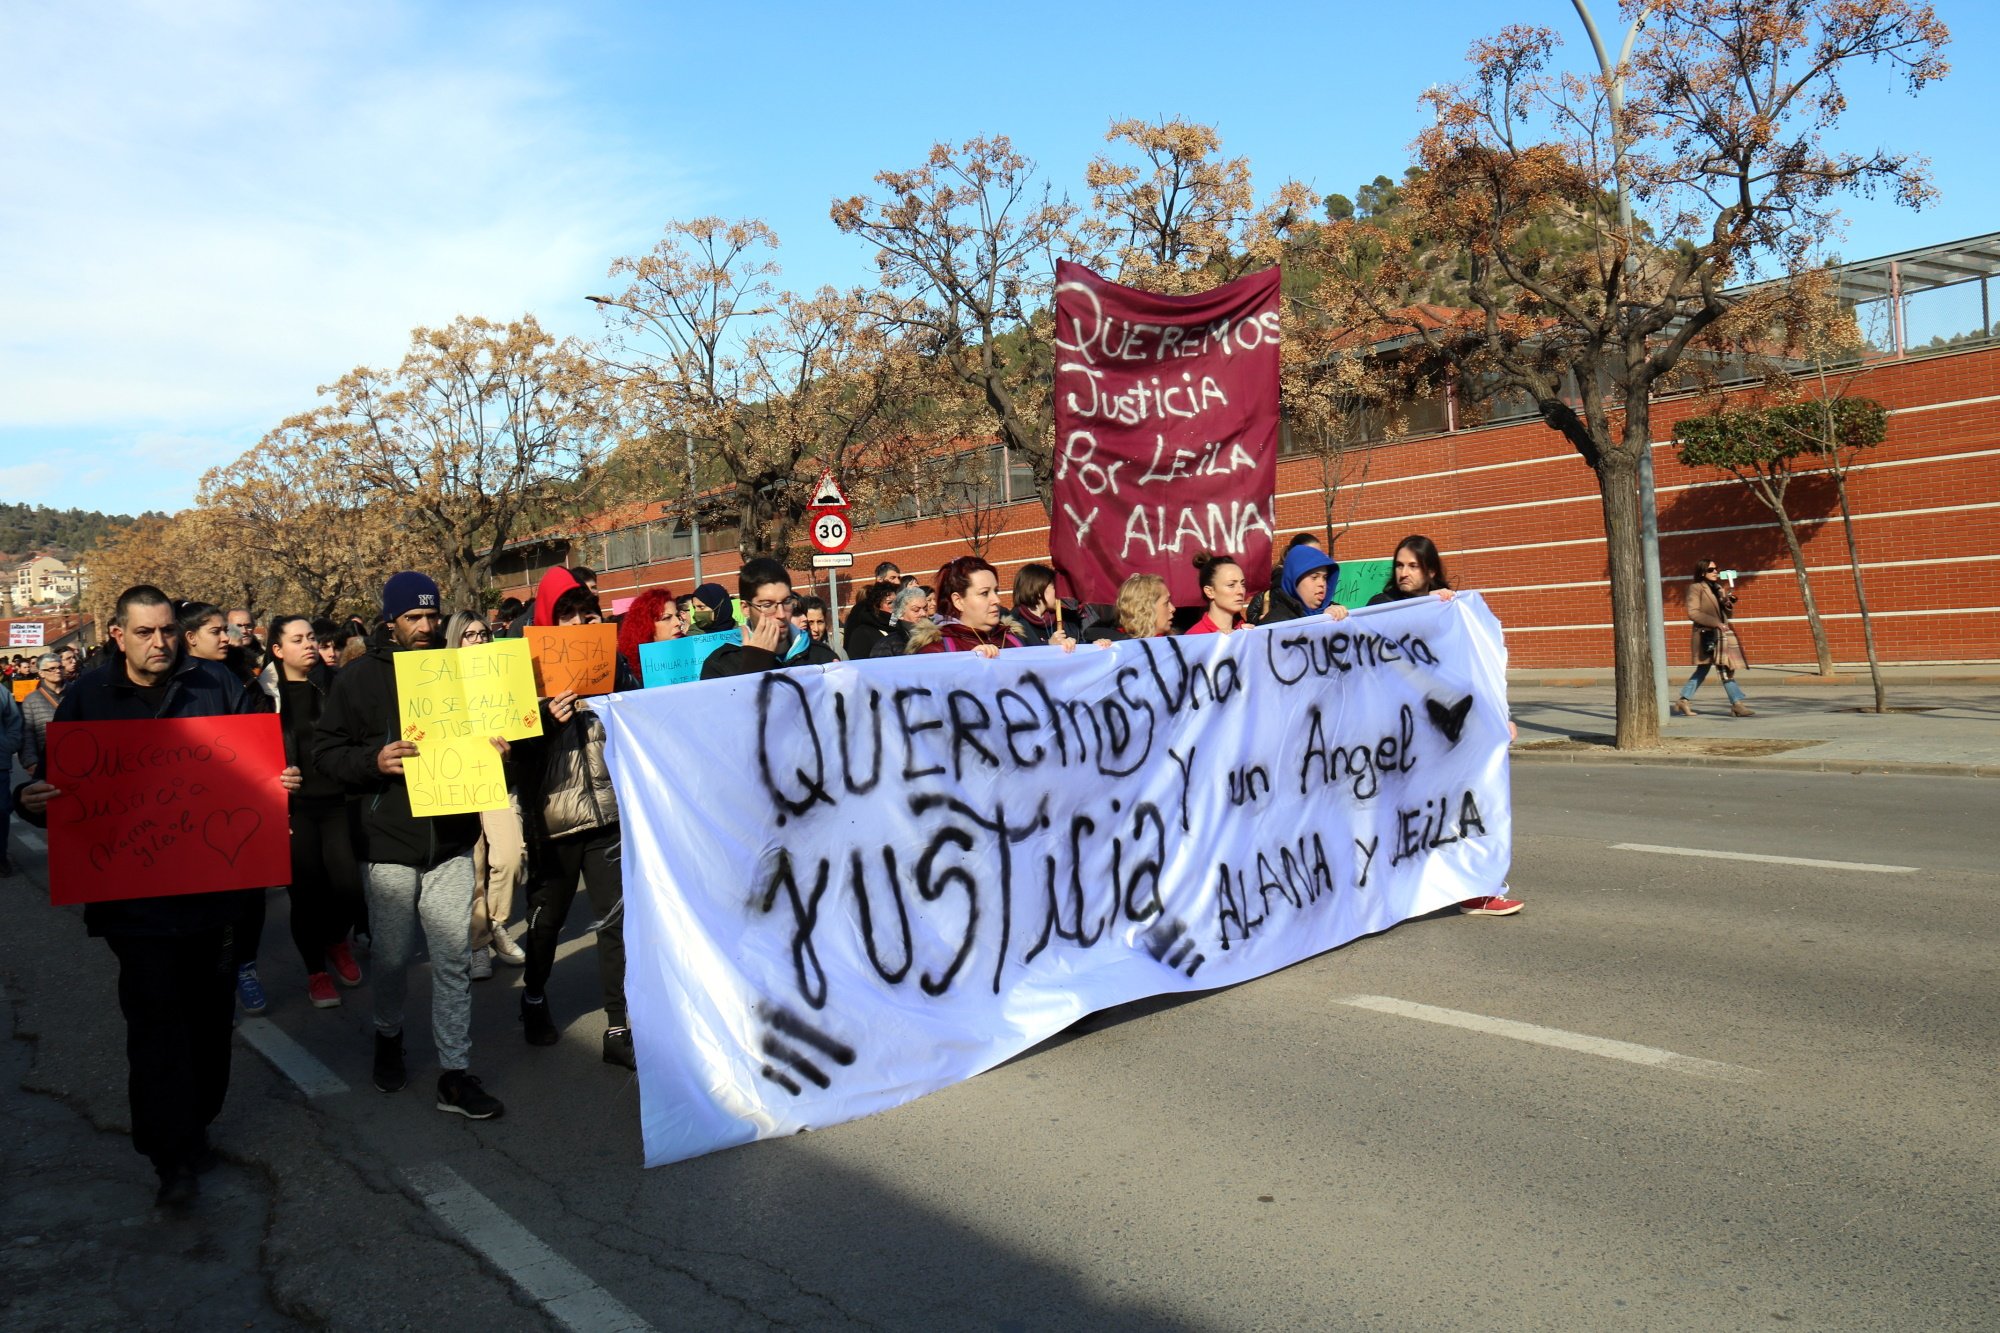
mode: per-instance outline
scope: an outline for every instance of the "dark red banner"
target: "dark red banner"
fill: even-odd
[[[1062,261],[1057,266],[1053,558],[1070,591],[1083,601],[1112,603],[1124,579],[1137,572],[1166,577],[1175,605],[1194,606],[1202,601],[1192,559],[1203,552],[1229,555],[1240,563],[1253,592],[1267,587],[1272,560],[1279,423],[1280,271],[1275,267],[1194,296],[1161,296],[1115,284],[1080,266]]]
[[[285,759],[279,718],[265,713],[164,720],[50,723],[46,780],[62,792],[47,807],[51,901],[61,904],[284,885],[291,879],[287,794],[279,782]]]

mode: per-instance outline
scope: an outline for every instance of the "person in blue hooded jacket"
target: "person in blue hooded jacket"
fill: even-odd
[[[1349,609],[1332,599],[1339,567],[1333,558],[1313,544],[1295,543],[1285,556],[1276,586],[1269,592],[1264,613],[1258,624],[1266,624],[1299,619],[1322,613],[1334,620],[1345,619]]]

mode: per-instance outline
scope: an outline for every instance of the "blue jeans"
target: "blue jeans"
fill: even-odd
[[[1691,700],[1711,669],[1712,663],[1703,663],[1696,667],[1693,674],[1683,687],[1680,696],[1683,700]],[[1742,703],[1745,697],[1744,693],[1734,680],[1732,676],[1725,671],[1723,675],[1723,683],[1726,694],[1732,703]]]

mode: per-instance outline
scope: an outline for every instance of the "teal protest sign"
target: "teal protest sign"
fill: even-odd
[[[644,687],[651,687],[691,682],[699,679],[703,662],[717,649],[736,640],[734,632],[722,632],[648,643],[640,646],[640,661]]]

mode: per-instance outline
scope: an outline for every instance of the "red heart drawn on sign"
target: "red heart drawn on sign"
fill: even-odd
[[[261,817],[255,809],[244,808],[236,810],[211,812],[204,820],[202,834],[205,843],[232,865],[244,846],[261,826]]]

